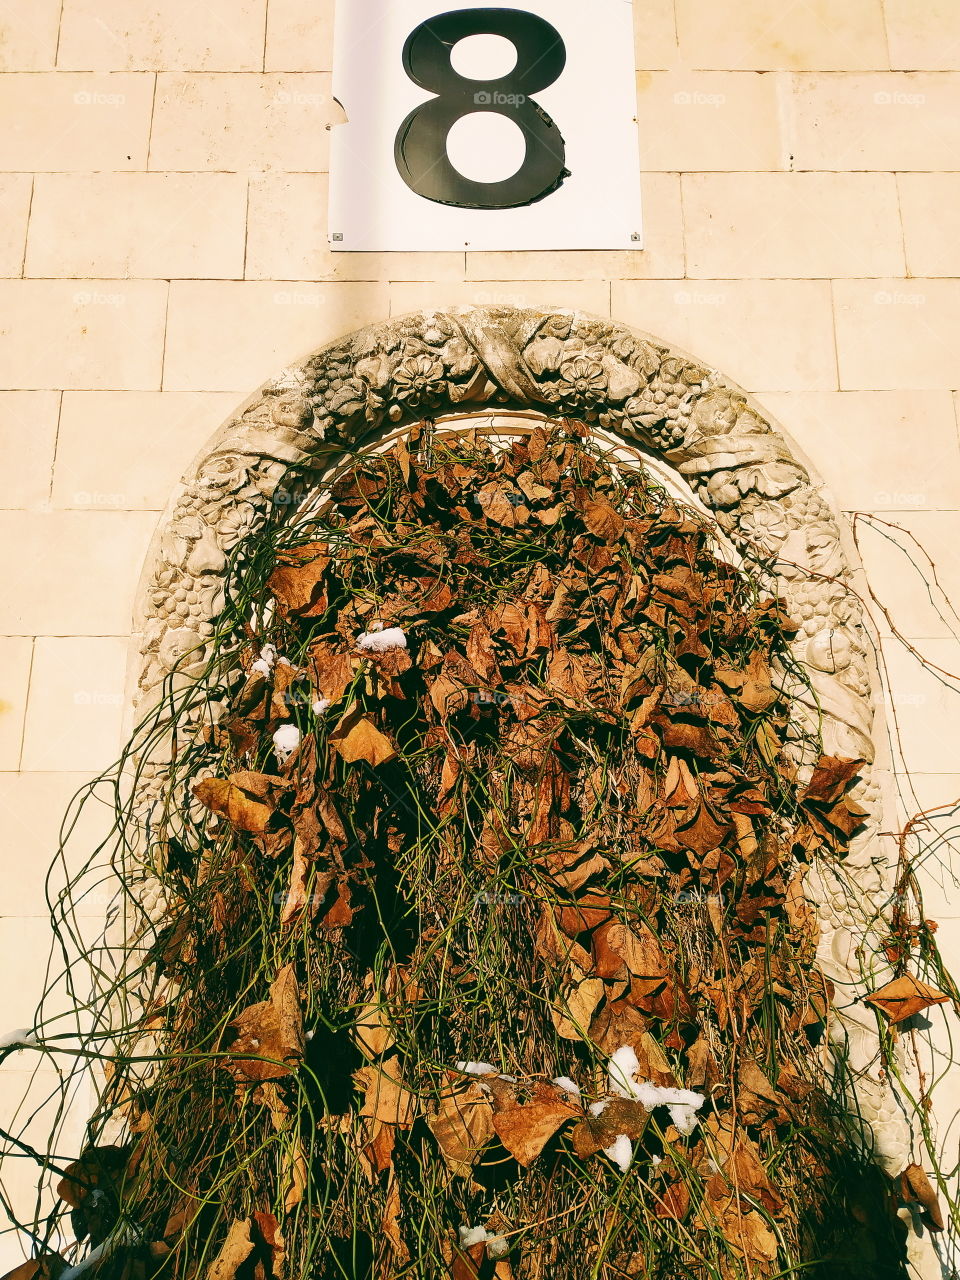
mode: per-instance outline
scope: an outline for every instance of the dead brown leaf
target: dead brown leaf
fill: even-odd
[[[439,1146],[448,1169],[457,1176],[468,1178],[483,1149],[494,1135],[492,1102],[478,1082],[474,1080],[466,1083],[457,1081],[446,1088],[432,1108],[427,1123]]]
[[[625,1135],[633,1141],[642,1141],[652,1115],[639,1101],[617,1097],[606,1100],[603,1111],[598,1115],[586,1114],[571,1133],[571,1141],[579,1157],[586,1158],[611,1146],[619,1135]]]
[[[233,1280],[239,1269],[247,1260],[254,1251],[255,1245],[251,1235],[251,1219],[238,1219],[231,1224],[227,1236],[216,1257],[206,1270],[206,1280]]]
[[[866,761],[861,758],[856,759],[828,756],[821,756],[816,765],[812,776],[801,798],[806,801],[818,804],[833,805],[838,802]]]
[[[507,601],[498,606],[486,619],[492,636],[501,636],[517,658],[525,659],[533,657],[553,648],[555,641],[553,628],[546,618],[546,611],[543,605],[535,601],[522,600],[518,601]]]
[[[375,1003],[369,1002],[360,1005],[357,1010],[354,1035],[357,1042],[365,1056],[378,1057],[394,1044],[394,1039],[389,1014],[385,1006]]]
[[[663,745],[669,749],[685,751],[696,757],[708,760],[721,757],[721,750],[718,740],[706,723],[690,723],[678,720],[673,720],[666,723],[663,729]]]
[[[353,682],[360,664],[360,659],[349,652],[325,641],[316,641],[309,649],[312,684],[320,697],[334,704],[338,701]]]
[[[583,1111],[581,1106],[572,1101],[570,1095],[555,1085],[537,1081],[532,1087],[530,1099],[521,1103],[517,1101],[514,1092],[496,1091],[493,1102],[493,1127],[503,1145],[523,1167],[528,1167],[540,1154],[546,1144],[563,1125],[573,1118],[582,1118]]]
[[[365,1121],[366,1146],[365,1153],[375,1171],[380,1173],[391,1164],[397,1129],[407,1129],[413,1124],[419,1108],[418,1099],[403,1085],[399,1058],[395,1054],[381,1064],[363,1067],[353,1074],[357,1087],[365,1093],[359,1114]]]
[[[4,1276],[2,1280],[56,1280],[68,1264],[58,1253],[46,1252],[41,1257],[28,1260],[22,1263]]]
[[[56,1186],[56,1194],[74,1209],[80,1206],[90,1193],[98,1188],[110,1187],[120,1179],[126,1166],[129,1152],[126,1146],[107,1145],[88,1148],[78,1159],[65,1167],[63,1176]]]
[[[945,1222],[937,1193],[925,1171],[918,1164],[910,1163],[901,1175],[901,1186],[904,1199],[919,1203],[922,1208],[922,1215],[924,1222],[932,1231],[939,1232],[945,1230]]]
[[[665,1216],[678,1222],[683,1222],[689,1212],[690,1204],[690,1198],[689,1191],[685,1183],[678,1181],[670,1184],[658,1195],[658,1204]]]
[[[394,1171],[391,1169],[388,1180],[385,1204],[381,1224],[381,1228],[397,1261],[402,1265],[410,1261],[409,1251],[403,1239],[400,1223],[402,1210],[402,1203],[399,1188]]]
[[[547,672],[547,681],[552,690],[577,704],[582,704],[588,693],[588,682],[583,664],[577,656],[562,648],[552,653]]]
[[[255,1210],[252,1215],[258,1236],[268,1252],[270,1261],[270,1274],[277,1280],[284,1275],[285,1245],[283,1234],[277,1218],[271,1213]]]
[[[443,670],[438,676],[428,682],[428,694],[433,705],[438,714],[445,719],[464,709],[469,704],[470,696],[468,689],[459,681]]]
[[[530,509],[527,505],[523,493],[508,482],[491,481],[477,491],[476,498],[488,520],[505,528],[518,528],[528,523],[530,516]]]
[[[480,1280],[481,1274],[481,1269],[486,1258],[486,1246],[482,1242],[467,1248],[458,1244],[454,1245],[453,1252],[452,1280]]]
[[[730,823],[719,823],[706,805],[702,803],[697,809],[692,819],[682,826],[676,826],[675,835],[677,842],[702,857],[722,844],[730,830]]]
[[[589,931],[611,919],[612,907],[608,896],[600,894],[586,894],[573,904],[561,907],[556,915],[559,926],[568,937],[575,938],[578,934]]]
[[[290,1074],[302,1059],[304,1047],[299,989],[292,963],[281,968],[271,986],[268,999],[248,1007],[229,1024],[238,1033],[236,1039],[225,1050],[232,1057],[227,1067],[238,1083],[278,1079]],[[235,1055],[250,1055],[242,1058]]]
[[[471,625],[466,647],[466,658],[482,680],[492,687],[501,684],[500,671],[496,660],[491,633],[485,623],[478,616]]]
[[[278,554],[278,565],[266,583],[276,599],[282,616],[313,617],[321,615],[327,608],[327,596],[323,588],[323,580],[331,562],[328,545],[319,541]]]
[[[622,536],[626,528],[626,521],[608,501],[587,498],[583,503],[581,512],[584,525],[593,536],[606,543],[614,543]]]
[[[334,901],[318,919],[318,926],[326,928],[343,928],[352,923],[355,912],[352,897],[350,881],[342,875],[336,879],[337,896]]]
[[[382,733],[365,713],[357,702],[349,707],[328,739],[331,746],[349,763],[364,761],[375,767],[393,760],[397,755],[397,749],[388,737]]]
[[[560,995],[558,1004],[551,1010],[554,1025],[561,1038],[580,1041],[585,1039],[594,1013],[604,994],[604,983],[601,977],[587,976],[586,972],[571,964],[573,978]]]
[[[243,770],[226,778],[207,778],[195,785],[193,794],[211,811],[224,818],[238,830],[259,836],[265,835],[276,811],[278,802],[282,795],[290,789],[291,784],[283,778]]]
[[[308,1166],[303,1141],[297,1136],[293,1141],[293,1146],[285,1148],[282,1167],[280,1171],[280,1188],[284,1195],[284,1208],[288,1213],[302,1201],[308,1184]]]
[[[780,1112],[781,1104],[776,1088],[772,1085],[755,1060],[745,1057],[740,1060],[737,1076],[738,1091],[737,1096],[738,1113],[744,1124],[757,1126],[767,1119],[775,1116]]]
[[[924,1009],[933,1005],[949,1001],[949,995],[909,974],[896,978],[865,998],[865,1002],[880,1010],[891,1023],[898,1023],[919,1013]]]
[[[820,937],[820,928],[817,914],[806,899],[804,887],[805,868],[793,876],[788,886],[784,901],[784,909],[790,925],[814,946]]]
[[[752,653],[746,667],[742,670],[734,671],[729,668],[718,668],[716,672],[718,680],[730,691],[735,701],[752,713],[760,713],[768,709],[776,702],[778,695],[772,683],[769,662],[766,656],[758,649]]]
[[[554,497],[554,490],[537,482],[532,472],[524,471],[518,475],[516,483],[530,503],[542,502],[547,501]]]
[[[700,800],[700,788],[687,763],[678,756],[671,756],[663,783],[664,803],[670,808],[686,810]]]
[[[394,1054],[381,1064],[362,1067],[353,1074],[358,1087],[364,1092],[364,1099],[359,1112],[361,1116],[374,1122],[375,1127],[386,1124],[408,1129],[412,1124],[418,1111],[417,1097],[407,1089],[401,1079],[400,1058]]]
[[[604,855],[591,849],[587,841],[588,847],[582,847],[581,843],[551,848],[544,855],[537,855],[536,861],[556,885],[570,892],[576,892],[593,877],[609,869],[610,863]]]

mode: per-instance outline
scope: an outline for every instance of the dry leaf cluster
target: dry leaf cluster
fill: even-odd
[[[901,1275],[896,1206],[906,1198],[938,1224],[937,1200],[919,1168],[889,1187],[848,1135],[823,1064],[833,991],[816,966],[817,925],[802,884],[813,859],[841,860],[864,812],[849,795],[863,761],[823,756],[805,784],[789,762],[790,708],[781,690],[794,628],[781,605],[720,555],[707,526],[636,471],[618,470],[570,425],[496,449],[481,437],[413,438],[383,455],[357,459],[294,545],[277,546],[263,575],[274,616],[268,630],[250,627],[227,711],[206,734],[222,765],[191,788],[202,809],[195,848],[171,839],[165,858],[171,916],[152,958],[180,995],[148,1011],[165,1054],[152,1083],[123,1095],[133,1129],[126,1168],[110,1198],[144,1233],[127,1269],[220,1280],[302,1277],[565,1280],[583,1276],[717,1277]],[[610,1092],[608,1059],[626,1046],[637,1056],[639,1082],[703,1094],[696,1120],[681,1133],[667,1108]],[[870,999],[895,1024],[945,996],[904,974]],[[358,636],[399,627],[406,647],[357,649]],[[301,729],[299,750],[282,762],[270,744],[284,723]],[[625,1173],[605,1153],[626,1141],[631,1156]],[[253,667],[268,640],[286,660]],[[93,1244],[103,1230],[91,1215],[78,1224]]]

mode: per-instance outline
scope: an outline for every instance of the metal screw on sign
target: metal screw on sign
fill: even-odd
[[[331,236],[332,241],[337,242],[342,242],[344,237],[343,238],[343,233],[338,232],[334,232]]]

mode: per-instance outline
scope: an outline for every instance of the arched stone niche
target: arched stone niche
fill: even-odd
[[[228,557],[241,540],[255,532],[291,464],[316,468],[317,478],[340,456],[406,423],[468,415],[519,412],[577,419],[634,444],[703,506],[740,554],[761,568],[801,626],[793,652],[809,681],[795,702],[798,721],[821,731],[825,753],[865,759],[856,798],[870,812],[842,867],[814,866],[807,878],[807,890],[820,912],[822,969],[836,984],[838,1010],[830,1036],[855,1078],[856,1106],[880,1164],[892,1175],[922,1157],[907,1109],[884,1067],[874,1015],[858,998],[885,976],[877,940],[896,874],[895,846],[880,834],[895,825],[876,744],[886,742],[871,644],[854,587],[855,556],[822,485],[798,451],[743,392],[717,372],[643,334],[586,313],[497,307],[424,312],[366,328],[320,350],[266,385],[218,432],[187,475],[160,526],[141,589],[136,629],[140,647],[132,699],[138,718],[150,710],[175,666],[180,678],[199,668],[222,603]],[[147,765],[141,811],[151,803],[151,769]],[[164,766],[158,762],[154,778],[159,790]]]

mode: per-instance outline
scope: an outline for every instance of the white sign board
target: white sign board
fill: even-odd
[[[337,0],[333,94],[344,110],[347,122],[333,126],[329,222],[330,248],[343,251],[428,251],[638,248],[642,246],[632,0],[524,0],[509,7],[443,4],[443,0]]]

